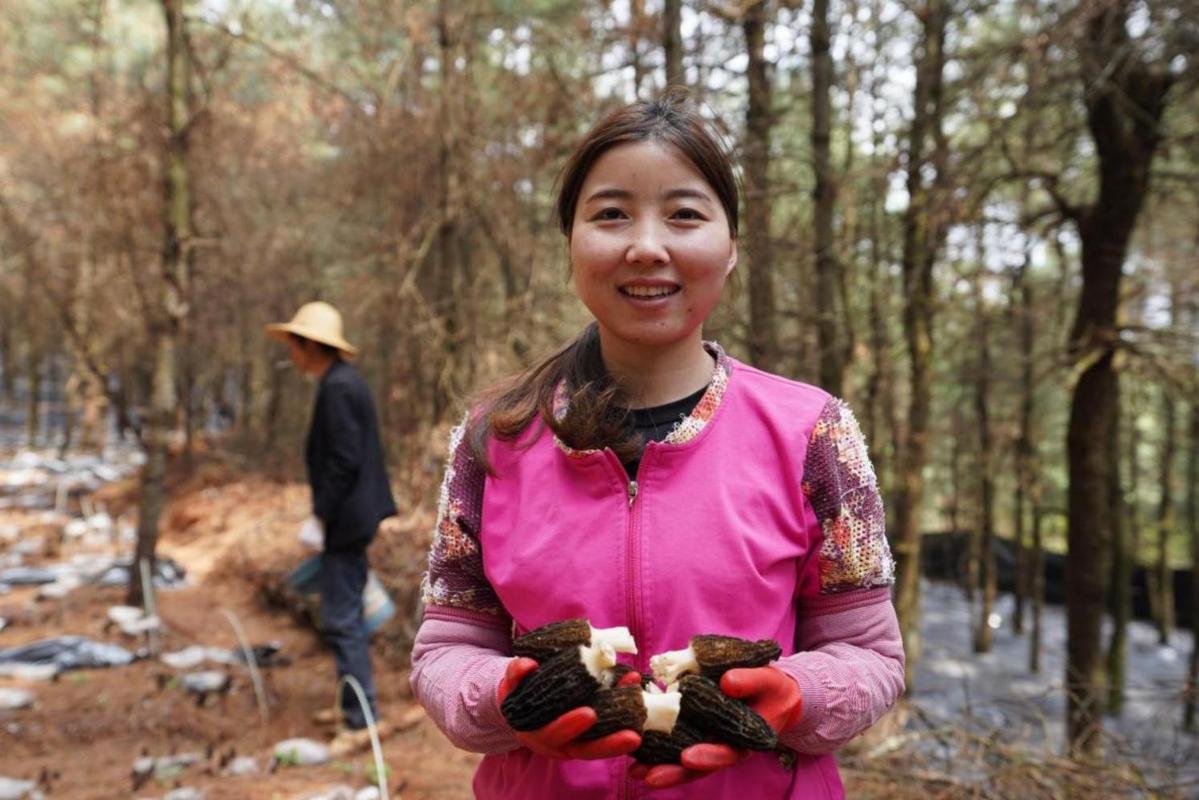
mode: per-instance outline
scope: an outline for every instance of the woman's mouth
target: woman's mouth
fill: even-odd
[[[681,291],[681,287],[677,285],[655,285],[651,286],[639,285],[628,285],[619,287],[619,292],[627,297],[644,300],[652,300],[672,295]]]

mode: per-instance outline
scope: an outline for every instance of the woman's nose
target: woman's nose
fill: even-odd
[[[664,263],[669,261],[669,254],[666,248],[663,233],[657,226],[650,223],[644,223],[636,226],[633,230],[633,238],[626,252],[627,263],[647,265]]]

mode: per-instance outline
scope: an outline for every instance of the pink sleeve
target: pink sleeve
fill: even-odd
[[[801,722],[780,737],[781,743],[801,753],[815,754],[833,751],[872,725],[892,706],[904,690],[904,651],[896,616],[887,587],[853,591],[818,597],[801,604],[796,653],[773,665],[795,678],[802,692],[803,706]]]
[[[468,751],[489,754],[508,752],[519,747],[514,734],[500,712],[496,692],[511,657],[511,630],[491,615],[440,606],[429,606],[426,610],[413,647],[410,680],[415,697],[440,729],[455,746]]]

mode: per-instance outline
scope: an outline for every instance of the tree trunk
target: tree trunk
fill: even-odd
[[[629,14],[629,24],[627,32],[627,44],[629,48],[631,65],[633,69],[633,96],[638,99],[641,95],[641,89],[646,73],[641,54],[641,32],[645,12],[644,5],[644,0],[630,0]]]
[[[665,0],[662,15],[662,31],[666,78],[667,87],[686,85],[683,57],[683,45],[681,33],[681,20],[682,0]]]
[[[1169,563],[1169,541],[1175,525],[1174,502],[1172,494],[1173,464],[1175,453],[1176,420],[1175,405],[1170,387],[1163,387],[1161,396],[1163,431],[1159,455],[1159,503],[1156,524],[1158,537],[1155,576],[1153,583],[1154,601],[1152,605],[1159,641],[1163,645],[1168,645],[1174,621],[1174,600],[1172,575]]]
[[[892,343],[887,323],[889,312],[887,298],[891,296],[886,247],[884,242],[885,230],[882,220],[888,170],[878,155],[883,152],[883,104],[879,102],[879,86],[882,82],[877,65],[872,65],[870,88],[872,114],[873,145],[870,156],[872,190],[869,194],[869,251],[870,255],[869,312],[869,345],[871,353],[871,365],[866,388],[866,438],[875,448],[875,466],[889,515],[894,513],[895,463],[899,430],[894,392],[894,364],[891,355]],[[883,435],[890,437],[890,455],[884,459]],[[880,11],[876,2],[871,8],[876,17]],[[888,518],[888,531],[895,531]]]
[[[1188,665],[1186,700],[1184,714],[1184,728],[1193,733],[1196,729],[1196,688],[1199,684],[1199,401],[1192,400],[1190,408],[1186,486],[1186,514],[1192,560],[1189,618],[1192,635],[1192,647]]]
[[[1019,337],[1020,359],[1020,407],[1015,459],[1016,480],[1014,510],[1014,532],[1016,547],[1016,584],[1013,628],[1017,635],[1023,634],[1026,599],[1029,593],[1031,573],[1025,527],[1026,519],[1026,507],[1033,474],[1034,449],[1032,442],[1032,426],[1035,391],[1033,372],[1034,329],[1033,324],[1033,292],[1028,279],[1029,255],[1027,251],[1015,274],[1013,292],[1019,302],[1016,325]]]
[[[915,665],[920,655],[919,567],[921,539],[921,513],[924,490],[923,471],[927,458],[933,348],[932,321],[934,291],[932,270],[944,236],[944,228],[922,173],[928,166],[936,169],[936,183],[945,185],[945,141],[941,130],[945,32],[950,10],[947,0],[929,0],[922,15],[923,35],[918,58],[913,119],[907,153],[907,183],[909,204],[904,216],[903,277],[903,323],[909,359],[910,399],[907,426],[900,456],[896,506],[897,609],[907,656],[905,682],[911,692]],[[929,160],[926,146],[930,137],[935,144],[933,158]]]
[[[440,103],[439,178],[439,193],[440,223],[437,247],[436,307],[444,328],[444,362],[433,385],[432,408],[433,420],[440,420],[450,407],[457,393],[455,378],[460,348],[461,327],[454,300],[457,285],[454,252],[455,224],[451,204],[452,183],[453,124],[450,102],[453,95],[451,87],[454,83],[453,48],[449,15],[449,0],[440,0],[438,7],[438,29],[441,69]]]
[[[178,362],[178,344],[186,321],[192,250],[192,207],[188,155],[188,129],[190,122],[190,52],[182,0],[162,0],[167,36],[166,56],[167,138],[164,163],[164,242],[161,263],[162,304],[150,326],[155,346],[152,393],[143,442],[146,449],[146,462],[143,468],[137,541],[127,600],[129,605],[141,605],[143,593],[139,564],[144,561],[154,570],[159,520],[164,505],[168,440],[175,423],[178,404],[176,385]]]
[[[1070,351],[1080,371],[1072,399],[1067,441],[1069,485],[1068,504],[1066,719],[1070,755],[1088,758],[1098,753],[1102,728],[1101,621],[1104,610],[1112,531],[1110,522],[1111,494],[1117,484],[1111,431],[1118,414],[1118,379],[1112,363],[1117,342],[1117,317],[1124,258],[1148,189],[1151,163],[1161,135],[1160,125],[1171,78],[1168,70],[1151,68],[1141,60],[1126,31],[1129,2],[1099,5],[1089,16],[1081,57],[1088,125],[1098,154],[1099,194],[1095,205],[1074,212],[1082,245],[1082,282],[1077,313],[1070,337]]]
[[[14,356],[15,344],[12,334],[13,326],[11,319],[13,315],[12,311],[9,307],[9,297],[7,293],[0,293],[0,397],[5,402],[10,404],[14,401],[15,375],[15,364],[17,360]]]
[[[963,505],[973,505],[964,502],[963,471],[968,435],[960,406],[955,404],[952,414],[951,428],[953,440],[951,451],[949,517],[951,533],[955,535],[965,533],[966,545],[963,549],[963,560],[957,578],[961,583],[968,606],[973,609],[979,584],[979,528],[977,516],[963,513]]]
[[[1112,629],[1107,651],[1106,670],[1108,712],[1117,715],[1122,713],[1125,695],[1129,623],[1132,615],[1132,580],[1135,551],[1130,542],[1130,515],[1127,509],[1128,500],[1123,492],[1113,492],[1118,501],[1112,516],[1112,544],[1111,585],[1108,592],[1111,605]],[[1129,438],[1135,439],[1135,415],[1125,412],[1117,420],[1117,428],[1127,429]],[[1119,459],[1120,435],[1117,431],[1113,451]],[[1135,467],[1129,464],[1128,471],[1130,476],[1135,475]]]
[[[1045,580],[1044,575],[1044,555],[1042,529],[1044,512],[1039,503],[1034,499],[1032,514],[1032,550],[1030,562],[1030,590],[1033,615],[1029,641],[1029,671],[1036,675],[1040,670],[1040,652],[1041,646]]]
[[[769,371],[777,368],[778,354],[773,266],[770,237],[771,202],[769,193],[770,141],[772,122],[772,93],[764,52],[767,11],[765,0],[749,3],[742,20],[748,58],[747,72],[749,91],[743,164],[746,202],[745,240],[749,263],[748,275],[749,291],[749,349],[751,362],[758,367]]]
[[[979,514],[979,571],[980,603],[973,647],[975,653],[991,652],[993,638],[990,620],[997,592],[993,547],[994,531],[994,510],[993,441],[990,420],[990,407],[992,361],[989,345],[989,321],[980,279],[976,276],[976,302],[978,359],[974,401],[978,428],[980,509]],[[979,235],[980,257],[983,261],[982,239]],[[979,269],[985,268],[981,263]]]
[[[36,340],[36,334],[31,331],[31,340],[28,347],[28,353],[26,362],[27,372],[27,387],[26,440],[28,448],[36,448],[38,443],[41,425],[41,404],[43,369],[43,354],[41,346]]]
[[[813,167],[815,177],[813,219],[814,227],[817,331],[820,366],[820,386],[835,395],[841,395],[845,365],[839,333],[840,327],[839,288],[841,284],[841,266],[835,251],[833,224],[837,187],[831,164],[831,93],[833,74],[828,16],[830,0],[814,0],[810,38],[812,53],[812,126],[811,135]]]

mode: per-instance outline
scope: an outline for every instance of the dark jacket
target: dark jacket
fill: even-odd
[[[369,544],[380,521],[396,512],[386,472],[375,410],[368,386],[354,367],[338,359],[321,378],[306,444],[306,465],[313,498],[313,512],[325,526],[325,550],[332,551],[363,549]]]

